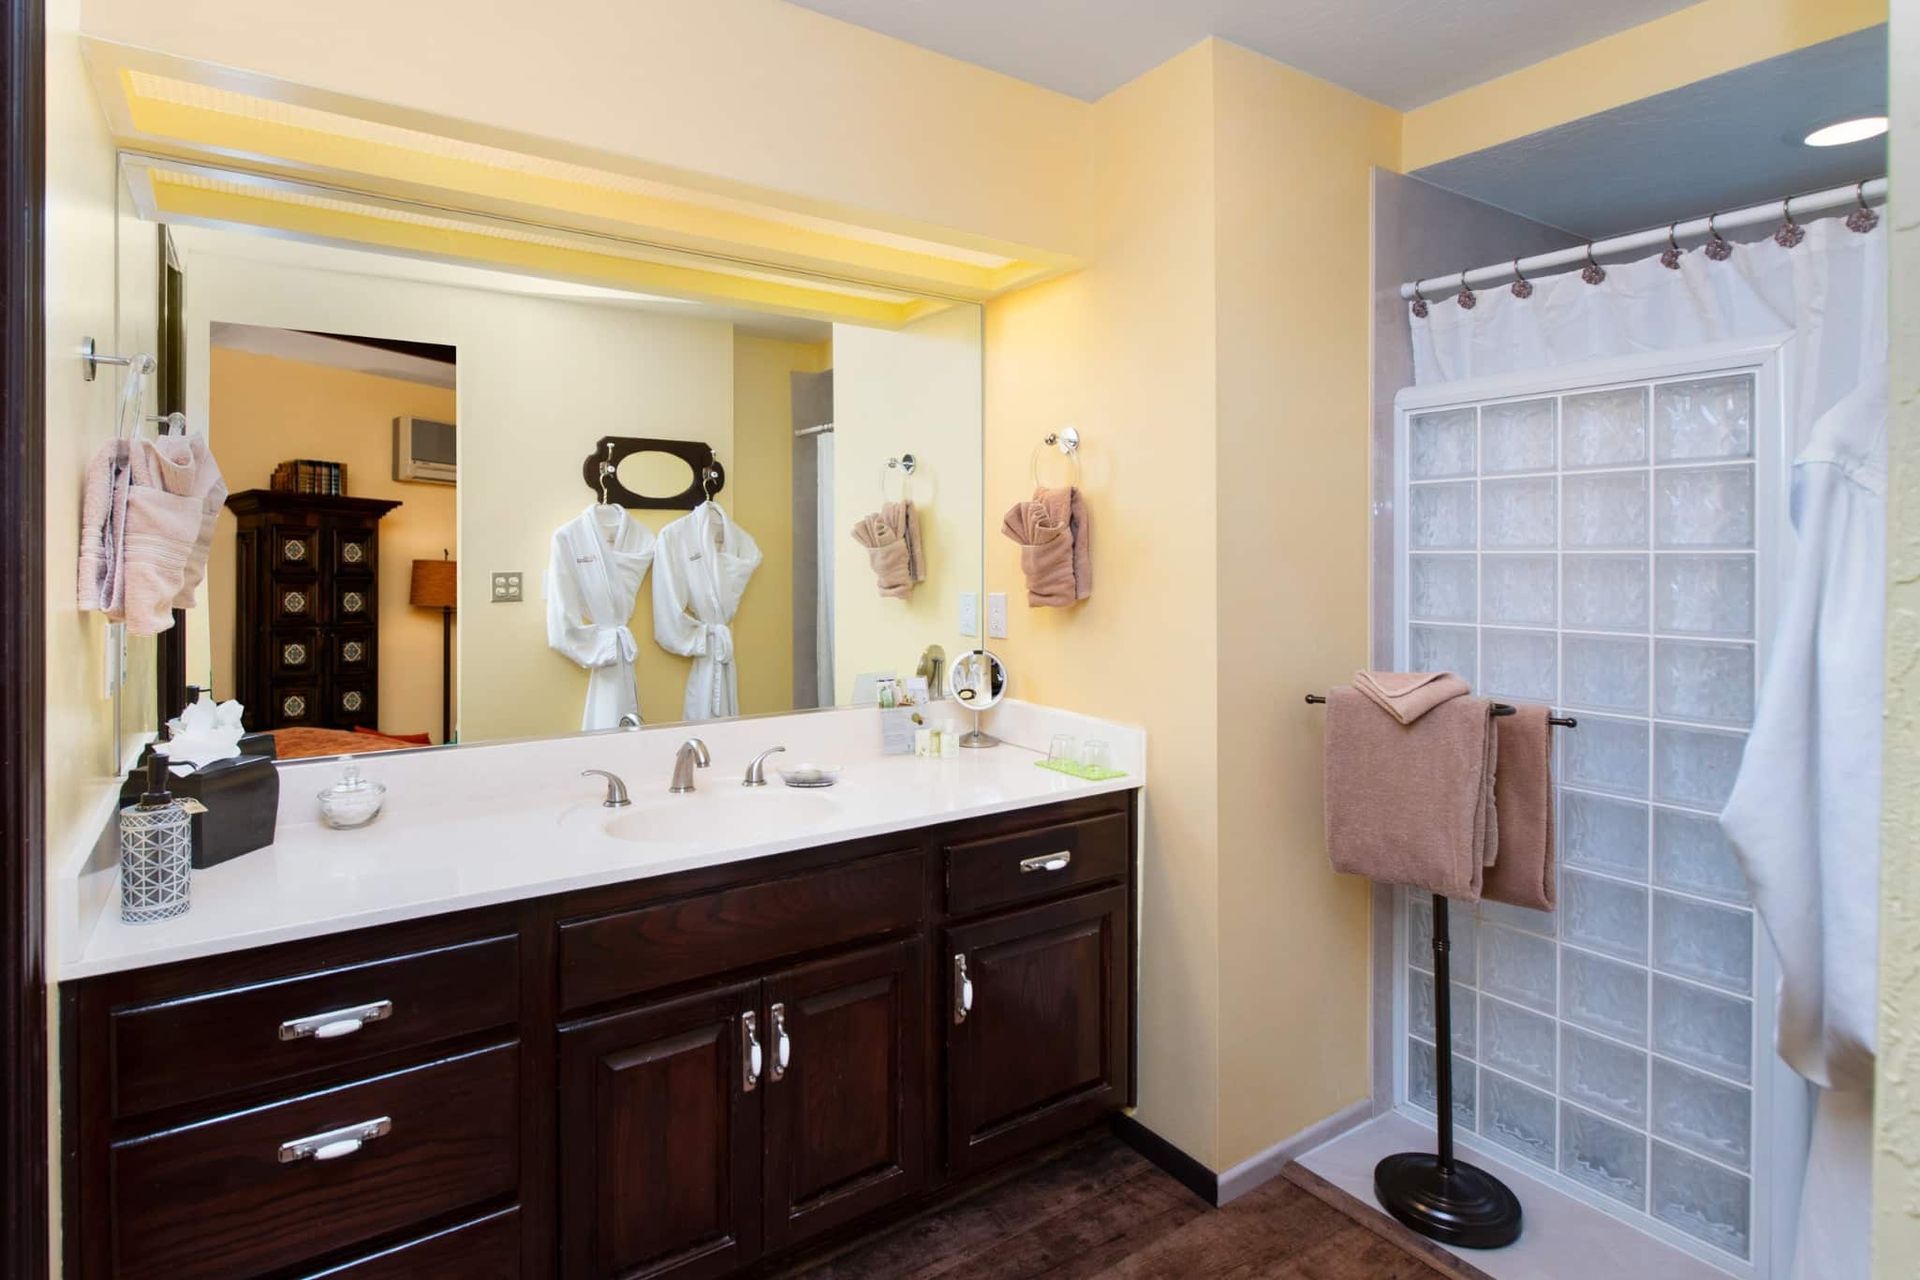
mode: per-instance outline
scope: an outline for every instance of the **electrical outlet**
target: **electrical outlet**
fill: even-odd
[[[959,598],[959,631],[962,636],[978,638],[979,632],[978,601],[977,592],[961,592]]]
[[[492,572],[491,577],[491,602],[496,603],[508,603],[523,601],[523,573],[516,572]]]
[[[1005,593],[996,592],[988,594],[987,617],[988,638],[1006,638],[1008,634],[1008,622],[1007,597]]]

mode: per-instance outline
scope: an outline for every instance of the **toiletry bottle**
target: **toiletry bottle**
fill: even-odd
[[[148,759],[148,788],[137,803],[121,809],[119,822],[120,844],[119,870],[122,920],[128,923],[147,923],[184,914],[191,906],[191,818],[194,813],[205,812],[205,806],[192,799],[176,800],[167,788],[167,757],[154,753]]]

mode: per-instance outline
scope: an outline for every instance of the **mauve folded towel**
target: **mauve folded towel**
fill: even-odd
[[[1039,488],[1030,500],[1015,503],[1003,519],[1003,534],[1020,545],[1023,571],[1027,581],[1030,606],[1067,607],[1090,596],[1092,588],[1091,521],[1087,505],[1078,488],[1053,489]]]
[[[882,597],[903,598],[910,596],[913,585],[911,556],[907,539],[880,514],[876,513],[863,518],[853,528],[852,537],[867,549],[871,568],[875,572],[878,592]]]
[[[1457,696],[1437,705],[1411,725],[1403,725],[1358,690],[1342,686],[1329,692],[1325,726],[1325,816],[1328,853],[1335,869],[1387,883],[1417,887],[1469,902],[1481,897],[1484,871],[1498,852],[1498,828],[1493,802],[1497,741],[1489,700]]]
[[[1499,754],[1494,793],[1498,819],[1499,854],[1495,865],[1486,872],[1482,891],[1488,899],[1549,912],[1555,907],[1555,865],[1549,708],[1535,704],[1518,704],[1515,715],[1495,718]]]
[[[1403,724],[1411,724],[1440,703],[1468,693],[1470,689],[1466,681],[1451,672],[1416,673],[1358,671],[1354,674],[1353,687],[1367,696]]]

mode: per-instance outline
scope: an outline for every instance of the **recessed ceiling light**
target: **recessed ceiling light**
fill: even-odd
[[[1889,125],[1887,116],[1871,116],[1836,122],[1813,131],[1804,138],[1805,145],[1816,147],[1839,146],[1875,138],[1887,133]]]

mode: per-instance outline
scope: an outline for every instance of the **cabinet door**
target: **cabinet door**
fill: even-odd
[[[629,1280],[658,1277],[691,1280],[728,1274],[759,1253],[760,1100],[764,1091],[754,1046],[765,1037],[756,1011],[760,984],[753,981],[590,1021],[560,1032],[559,1165],[561,1173],[560,1221],[563,1274],[576,1280]]]
[[[915,938],[796,968],[766,980],[765,1191],[765,1244],[771,1252],[921,1190],[925,1183],[926,1017],[925,961],[922,943]]]
[[[1063,1135],[1124,1104],[1128,1091],[1128,990],[1131,972],[1126,889],[1116,888],[1006,914],[947,931],[945,956],[948,1094],[948,1159],[954,1173],[968,1172]]]

